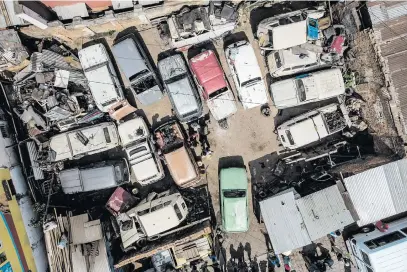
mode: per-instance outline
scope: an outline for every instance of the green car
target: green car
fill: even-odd
[[[247,195],[248,187],[248,182],[245,168],[225,168],[220,170],[220,184],[221,206],[223,230],[227,232],[246,232],[249,226],[248,221],[248,199]]]

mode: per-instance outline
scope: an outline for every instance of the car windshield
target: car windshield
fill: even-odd
[[[291,132],[288,130],[286,130],[286,134],[289,141],[291,145],[294,145],[295,143],[292,136]]]
[[[185,76],[186,78],[186,73],[182,73],[184,74],[180,74],[170,78],[166,80],[165,81],[166,84],[170,84],[178,81],[184,78]]]
[[[131,84],[132,87],[136,94],[139,94],[155,86],[156,84],[156,82],[154,76],[151,74],[149,74],[147,75],[136,82]]]
[[[214,92],[209,95],[209,99],[215,98],[216,97],[226,91],[227,91],[227,87],[225,87],[223,88],[218,90]]]
[[[257,82],[261,80],[261,78],[260,77],[256,77],[256,78],[251,79],[242,83],[242,87],[250,86],[255,84]]]
[[[280,54],[277,52],[274,53],[274,55],[277,69],[278,67],[279,69],[282,65],[281,58],[280,59]]]
[[[235,189],[231,190],[223,190],[223,196],[226,198],[241,198],[246,196],[246,190],[242,190]]]
[[[300,79],[298,79],[296,80],[297,92],[300,102],[302,102],[306,100],[306,96],[305,87],[302,80]]]

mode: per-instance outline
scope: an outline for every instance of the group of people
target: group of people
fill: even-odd
[[[213,151],[210,150],[210,144],[207,136],[209,133],[208,124],[206,124],[210,121],[205,119],[206,118],[201,118],[196,122],[189,124],[188,129],[188,142],[190,146],[197,147],[199,142],[201,146],[201,157],[203,158],[210,157],[213,152]]]

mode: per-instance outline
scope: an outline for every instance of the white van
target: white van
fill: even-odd
[[[318,53],[298,47],[294,47],[292,48],[279,50],[277,51],[271,52],[266,56],[266,60],[267,64],[271,77],[277,78],[278,77],[286,76],[309,71],[317,69],[323,67],[330,65],[320,59],[320,53]]]
[[[270,85],[271,96],[276,108],[282,109],[319,101],[335,97],[345,93],[345,87],[343,77],[340,69],[334,68],[335,69],[330,69],[307,74],[300,75],[296,77],[276,82]]]
[[[102,152],[116,147],[120,145],[117,129],[115,123],[110,122],[103,123],[70,131],[56,135],[50,138],[49,143],[50,151],[48,160],[52,162],[62,161],[63,160],[78,159],[84,156]]]
[[[62,170],[59,174],[58,178],[61,184],[62,189],[65,194],[72,194],[80,192],[86,192],[99,190],[116,187],[129,182],[130,180],[129,168],[126,160],[125,159],[118,161],[109,161],[97,163],[93,165],[89,165],[84,168],[80,167]]]
[[[134,244],[139,245],[143,244],[146,240],[153,240],[157,239],[165,233],[181,224],[186,218],[188,214],[188,209],[183,198],[180,193],[170,194],[169,190],[159,194],[154,193],[150,193],[148,197],[140,202],[137,206],[124,213],[121,214],[116,217],[117,222],[120,229],[120,234],[122,241],[122,245],[125,250]]]
[[[245,109],[249,109],[266,104],[268,100],[266,88],[258,62],[253,48],[249,42],[242,40],[226,47],[225,52],[226,59],[236,87],[239,99]]]
[[[92,95],[99,110],[107,113],[111,105],[124,99],[123,91],[113,65],[105,48],[102,44],[96,44],[80,50],[78,54],[79,58],[90,88]]]
[[[386,232],[381,232],[377,229],[370,228],[370,232],[364,233],[359,233],[354,235],[347,240],[347,245],[355,259],[358,271],[363,272],[388,272],[386,271],[399,272],[406,271],[407,267],[407,217],[387,224],[389,227]]]

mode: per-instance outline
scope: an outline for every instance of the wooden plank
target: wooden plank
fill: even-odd
[[[137,261],[146,258],[150,257],[155,254],[161,251],[166,250],[167,250],[181,244],[186,243],[192,240],[198,239],[200,237],[204,235],[207,235],[211,233],[211,228],[212,227],[208,226],[203,229],[184,238],[164,245],[153,249],[147,252],[130,257],[114,265],[114,268],[117,269],[122,267],[126,265]]]

